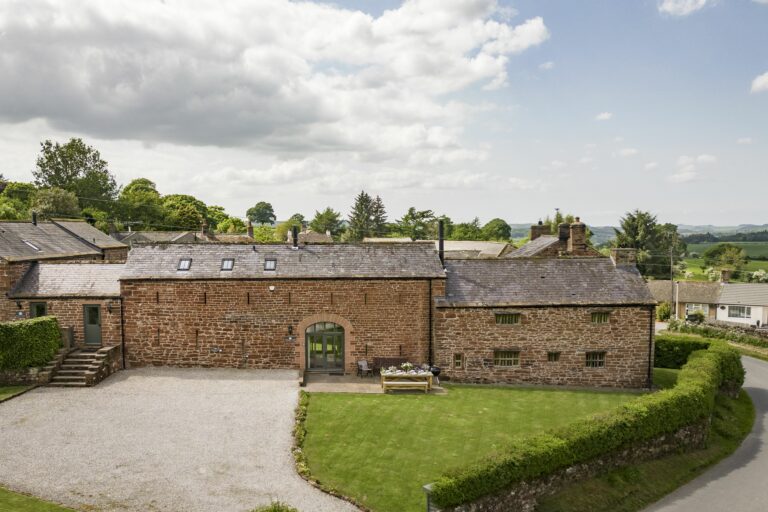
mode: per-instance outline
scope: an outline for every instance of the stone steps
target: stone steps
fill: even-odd
[[[98,367],[102,360],[96,352],[77,350],[67,355],[51,380],[49,386],[60,387],[87,387],[87,378]]]

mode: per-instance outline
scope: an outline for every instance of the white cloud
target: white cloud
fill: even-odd
[[[714,3],[714,0],[661,0],[658,4],[658,9],[660,13],[673,16],[686,16],[703,8]]]
[[[649,162],[645,164],[644,168],[647,170],[653,170],[657,168],[658,168],[658,162],[654,162]]]
[[[588,157],[586,156],[579,159],[578,163],[584,165],[588,164],[593,162],[595,160],[591,157]]]
[[[768,5],[768,0],[753,0],[753,2],[760,4]]]
[[[552,70],[555,66],[554,62],[550,61],[542,63],[538,66],[540,70]]]
[[[753,140],[751,137],[743,137],[736,140],[737,144],[742,145],[747,145],[752,144]],[[768,0],[766,0],[766,3],[768,3]]]
[[[606,121],[612,119],[614,113],[610,112],[601,112],[595,116],[595,120],[600,121]]]
[[[756,93],[768,91],[768,72],[758,76],[752,81],[751,88],[751,93]]]
[[[398,162],[402,167],[483,160],[488,150],[464,148],[461,133],[473,109],[448,95],[475,86],[497,88],[506,85],[509,58],[549,39],[549,32],[542,18],[535,17],[513,25],[505,21],[515,13],[499,8],[495,0],[444,1],[436,0],[409,0],[377,17],[329,4],[275,0],[261,2],[201,0],[194,3],[127,0],[118,3],[84,0],[75,4],[62,0],[44,2],[0,3],[0,32],[4,38],[0,73],[0,121],[11,124],[41,118],[56,130],[107,139],[199,146],[242,147],[294,161],[316,154],[333,154],[344,161]]]
[[[613,140],[614,142],[619,143],[623,142],[625,140],[624,137],[619,136],[615,136]]]
[[[614,156],[618,156],[623,158],[627,158],[635,156],[640,152],[635,148],[623,148],[618,151],[614,153]]]
[[[718,159],[713,155],[704,153],[694,157],[686,155],[682,155],[678,158],[676,163],[677,167],[676,171],[671,175],[667,177],[668,181],[675,183],[691,182],[699,177],[698,166],[703,165],[710,165],[716,163]]]

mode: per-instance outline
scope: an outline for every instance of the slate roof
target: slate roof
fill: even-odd
[[[127,247],[125,244],[111,237],[85,221],[72,221],[54,220],[53,222],[76,236],[102,249],[123,248]]]
[[[80,297],[120,297],[119,277],[125,266],[124,264],[52,264],[38,263],[33,265],[8,296],[12,298]]]
[[[180,243],[192,242],[197,241],[196,233],[191,231],[131,231],[129,232],[119,232],[115,234],[117,239],[125,243],[169,242]]]
[[[438,301],[438,306],[463,306],[470,307],[499,306],[571,305],[651,305],[656,303],[644,281],[636,268],[624,266],[616,267],[609,258],[535,259],[511,258],[475,260],[446,260],[447,277],[446,288],[446,299]]]
[[[433,244],[415,243],[411,244],[329,244],[305,245],[295,250],[288,244],[251,245],[233,244],[158,244],[134,247],[129,254],[122,280],[141,279],[226,279],[315,278],[420,278],[445,277]],[[192,262],[189,271],[177,271],[181,258],[191,258]],[[230,271],[221,271],[222,259],[234,258],[234,268]],[[265,271],[264,265],[266,259],[276,259],[276,271]]]
[[[560,242],[557,236],[545,235],[528,242],[506,256],[509,258],[521,258],[534,257],[542,251]]]
[[[648,282],[648,286],[654,298],[659,302],[674,302],[677,294],[677,300],[682,303],[711,304],[715,304],[719,303],[720,293],[723,285],[718,282],[702,282],[684,281],[676,282],[676,291],[674,296],[672,292],[672,288],[670,280],[652,280]]]
[[[473,241],[451,240],[444,240],[445,259],[499,258],[510,252],[514,247],[510,244],[505,242],[489,241]],[[415,243],[409,238],[397,237],[399,238],[365,238],[364,243]],[[437,240],[433,240],[436,250],[439,243]],[[425,241],[420,241],[417,243],[422,243]]]
[[[0,257],[12,261],[34,260],[89,255],[101,255],[99,248],[87,243],[53,223],[49,222],[38,222],[35,226],[32,222],[10,221],[2,221],[0,225]],[[26,243],[25,240],[39,249],[37,250]]]
[[[719,303],[729,305],[768,306],[768,284],[750,283],[726,283],[723,287]]]

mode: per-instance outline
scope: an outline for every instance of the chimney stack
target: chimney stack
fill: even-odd
[[[441,218],[438,222],[438,255],[442,266],[445,268],[444,261],[445,260],[444,255],[444,222]]]
[[[720,281],[723,283],[727,283],[729,282],[732,275],[732,270],[728,269],[721,269],[720,274]]]
[[[544,226],[540,219],[537,224],[531,226],[530,231],[530,235],[529,239],[532,241],[540,237],[545,234],[550,234],[546,232],[547,230],[547,226]]]
[[[32,224],[36,226],[37,224],[37,213],[36,211],[32,211]]]
[[[570,235],[570,225],[567,223],[561,223],[558,227],[558,236],[560,241],[567,241]]]
[[[247,233],[248,237],[253,238],[254,236],[254,231],[253,226],[251,221],[249,220],[247,224]]]
[[[633,248],[611,248],[611,258],[615,266],[619,267],[622,266],[630,266],[635,267],[637,263],[637,250]]]
[[[586,253],[587,247],[586,225],[580,221],[580,217],[576,217],[575,222],[570,225],[570,229],[567,250],[571,255],[582,255]]]
[[[292,234],[292,248],[295,250],[299,249],[298,248],[298,226],[294,225],[291,232]]]

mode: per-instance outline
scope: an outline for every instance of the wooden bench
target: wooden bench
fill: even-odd
[[[384,381],[382,385],[383,389],[385,393],[389,390],[394,389],[411,389],[422,390],[422,388],[426,394],[429,390],[429,381]]]

